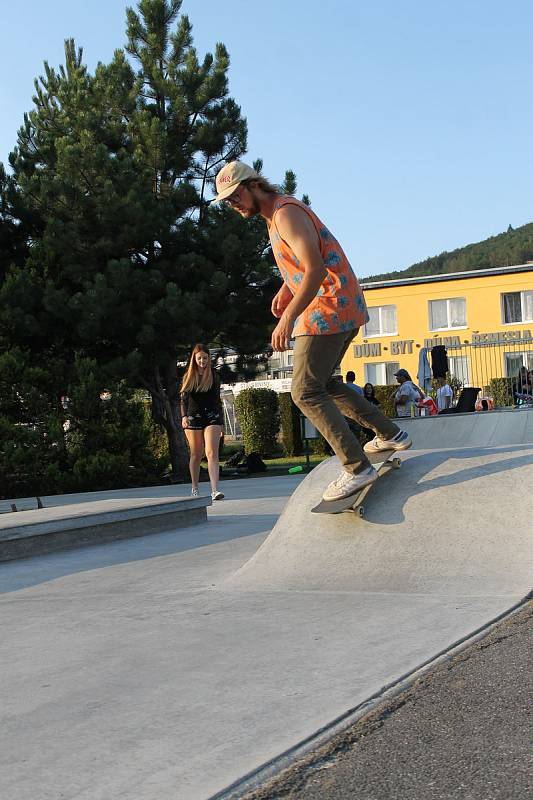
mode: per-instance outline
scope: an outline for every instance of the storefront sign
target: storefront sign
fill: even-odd
[[[456,348],[461,346],[460,336],[449,336],[447,337],[435,337],[424,340],[424,347],[430,350],[434,347],[439,345],[443,345],[450,348]]]
[[[381,343],[372,343],[370,344],[354,345],[353,350],[354,358],[381,356]]]
[[[370,357],[378,357],[382,355],[382,344],[379,342],[372,342],[359,345],[354,345],[353,350],[353,354],[355,358]],[[399,340],[390,342],[390,355],[399,355],[412,354],[414,340]]]
[[[530,330],[525,330],[521,331],[504,331],[488,333],[482,333],[472,334],[472,346],[481,346],[491,344],[520,343],[525,342],[529,343],[533,341],[533,338]]]
[[[412,354],[413,350],[413,340],[399,340],[397,341],[391,341],[390,345],[390,349],[391,355],[397,355]]]

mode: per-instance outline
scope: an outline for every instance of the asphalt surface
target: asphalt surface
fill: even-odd
[[[246,800],[345,800],[501,800],[524,800],[533,796],[533,605],[533,600],[512,616],[500,623],[484,638],[425,674],[411,687],[358,721],[353,727],[283,773],[262,789],[246,794]]]

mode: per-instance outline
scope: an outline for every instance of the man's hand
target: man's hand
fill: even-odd
[[[271,306],[271,312],[276,318],[280,318],[287,307],[293,298],[292,293],[285,283],[284,283],[273,299]]]
[[[286,204],[277,212],[276,223],[279,234],[286,243],[303,269],[303,275],[300,283],[282,316],[287,315],[294,320],[298,318],[316,296],[327,274],[320,248],[320,239],[311,219],[303,209],[291,204]],[[272,309],[275,314],[273,302]]]
[[[272,347],[275,352],[282,352],[288,350],[290,346],[290,341],[292,337],[292,333],[294,326],[294,319],[293,319],[283,313],[281,318],[273,332],[271,340]]]

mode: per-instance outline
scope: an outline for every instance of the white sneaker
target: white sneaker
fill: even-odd
[[[198,497],[199,495],[199,489],[197,488],[192,488],[191,491],[191,496],[194,497]]]
[[[338,478],[330,483],[323,493],[323,500],[328,501],[338,500],[347,497],[356,493],[361,489],[377,480],[378,476],[377,472],[372,465],[369,465],[356,474],[350,473],[344,470],[341,473]]]
[[[213,490],[215,491],[212,491],[211,496],[213,501],[216,501],[224,499],[224,495],[221,491],[217,490]]]
[[[381,439],[380,437],[376,436],[370,441],[365,444],[363,448],[366,453],[374,453],[383,451],[400,450],[404,450],[409,449],[412,445],[412,440],[406,431],[400,431],[396,436],[389,440]]]

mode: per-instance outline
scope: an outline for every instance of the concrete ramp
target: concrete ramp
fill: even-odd
[[[226,587],[254,591],[316,591],[461,595],[502,595],[502,608],[506,606],[505,596],[526,596],[533,584],[533,444],[516,446],[484,447],[431,451],[408,451],[402,455],[402,467],[382,476],[365,499],[365,519],[349,513],[331,516],[312,514],[310,510],[319,500],[324,486],[337,475],[340,468],[336,458],[329,459],[313,470],[295,491],[270,535],[252,558],[226,582]]]
[[[494,411],[439,415],[432,417],[401,419],[400,426],[409,432],[413,440],[413,446],[417,449],[424,449],[495,446],[528,443],[533,443],[533,409],[510,409]]]

